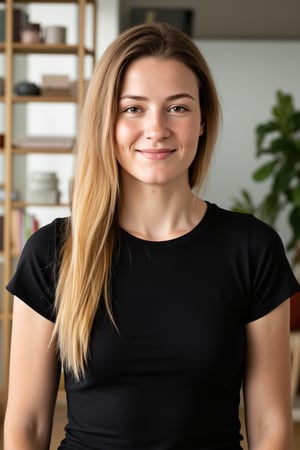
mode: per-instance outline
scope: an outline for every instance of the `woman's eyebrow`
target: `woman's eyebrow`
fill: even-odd
[[[193,101],[197,101],[196,100],[193,96],[189,94],[184,92],[185,93],[179,93],[168,97],[165,99],[169,101],[176,100],[182,98],[189,98],[193,100]],[[131,99],[129,100],[148,101],[149,99],[149,98],[142,96],[127,94],[120,97],[120,100]]]

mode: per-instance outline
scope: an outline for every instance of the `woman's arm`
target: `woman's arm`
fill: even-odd
[[[54,343],[49,346],[54,324],[37,313],[16,297],[14,301],[9,382],[9,392],[4,427],[4,450],[48,450],[51,436],[52,423],[60,373],[60,369]]]
[[[246,371],[244,387],[246,426],[247,431],[249,450],[289,450],[291,442],[291,431],[292,427],[290,393],[290,352],[289,341],[290,337],[289,324],[289,301],[286,301],[265,316],[247,325],[247,350]]]

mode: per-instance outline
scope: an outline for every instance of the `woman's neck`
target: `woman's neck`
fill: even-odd
[[[150,185],[133,182],[122,186],[122,191],[119,215],[119,226],[134,236],[147,240],[156,241],[168,240],[175,238],[187,233],[199,223],[205,214],[206,210],[206,203],[194,195],[187,183],[179,184],[175,186]]]

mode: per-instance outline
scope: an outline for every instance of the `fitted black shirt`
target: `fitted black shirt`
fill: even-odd
[[[265,315],[299,289],[289,265],[279,236],[272,228],[250,215],[239,214],[224,210],[209,203],[206,215],[192,231],[178,238],[161,242],[150,242],[135,237],[120,229],[119,243],[113,266],[111,285],[113,312],[119,330],[117,332],[100,306],[96,316],[90,339],[90,357],[84,379],[77,383],[69,372],[65,371],[65,387],[67,396],[68,420],[66,435],[59,448],[73,450],[240,450],[239,400],[241,384],[243,379],[246,346],[245,325]],[[57,270],[54,270],[60,248],[65,219],[57,219],[34,234],[28,241],[20,258],[16,273],[8,286],[9,290],[46,318],[54,322],[53,305]]]

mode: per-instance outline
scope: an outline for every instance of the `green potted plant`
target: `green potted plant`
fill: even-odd
[[[256,140],[256,158],[264,157],[264,161],[254,172],[252,176],[254,181],[259,182],[269,181],[269,187],[260,202],[255,203],[249,191],[242,188],[240,197],[234,199],[232,209],[241,212],[250,212],[276,228],[276,223],[280,214],[285,213],[291,230],[291,236],[289,241],[286,245],[287,251],[293,250],[293,265],[300,264],[300,146],[300,110],[296,110],[292,96],[281,91],[276,91],[276,102],[272,109],[272,119],[258,125],[255,130]],[[300,328],[300,310],[297,318]],[[296,319],[297,313],[295,312],[290,316]]]

